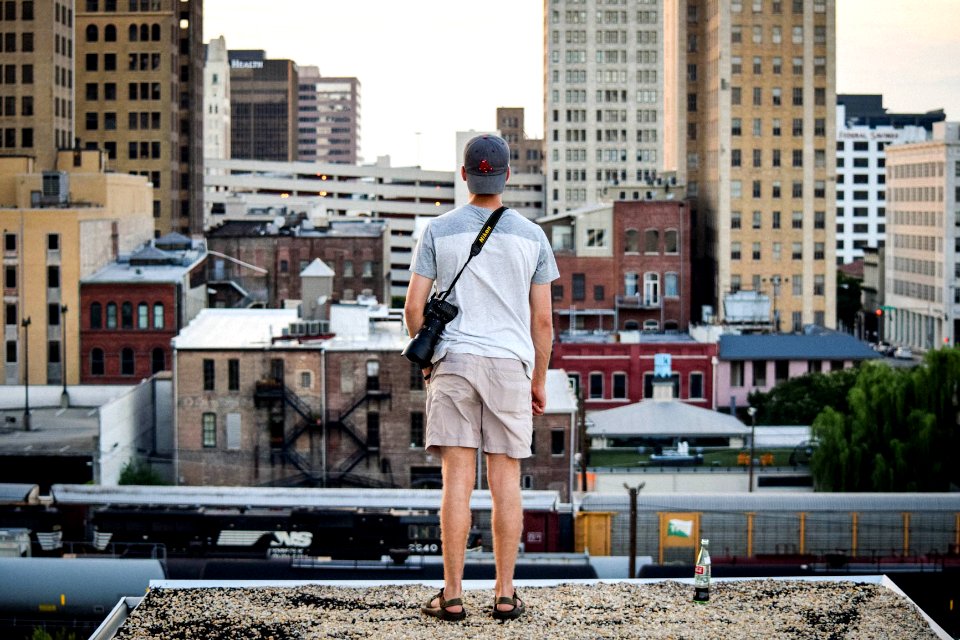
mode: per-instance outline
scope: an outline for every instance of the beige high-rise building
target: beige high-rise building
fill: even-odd
[[[745,288],[770,296],[773,330],[798,331],[807,323],[835,327],[835,0],[668,0],[664,9],[667,98],[665,102],[666,168],[685,174],[690,194],[698,200],[698,243],[714,267],[714,281],[708,293],[723,320],[725,296]]]
[[[35,158],[38,171],[54,168],[57,149],[72,147],[74,140],[74,0],[59,0],[55,2],[5,2],[1,8],[0,35],[3,55],[0,61],[0,155],[27,155]]]
[[[559,213],[606,199],[605,189],[614,185],[639,183],[658,172],[663,162],[664,59],[663,52],[664,0],[621,0],[617,3],[600,0],[544,0],[544,135],[547,214]]]
[[[299,70],[299,115],[298,154],[299,160],[348,164],[358,164],[362,159],[360,152],[360,81],[354,77],[326,77],[321,75],[318,66],[301,66]]]
[[[927,142],[893,145],[886,148],[886,193],[885,303],[883,340],[924,351],[944,345],[956,345],[960,331],[960,122],[938,122],[933,124],[933,139]]]
[[[90,275],[122,253],[128,253],[152,236],[151,185],[142,177],[107,171],[107,162],[101,150],[60,151],[51,170],[39,170],[31,156],[0,157],[0,228],[3,234],[4,366],[2,384],[24,384],[29,361],[29,384],[62,384],[65,370],[67,384],[79,384],[79,329],[83,312],[79,303],[79,279]]]
[[[76,33],[76,107],[77,133],[81,146],[106,150],[111,170],[146,176],[154,186],[153,209],[157,236],[172,231],[186,233],[202,231],[203,131],[203,81],[202,0],[83,0],[77,6]]]

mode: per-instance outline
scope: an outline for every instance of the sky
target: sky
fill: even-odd
[[[269,58],[289,58],[301,65],[318,66],[323,76],[357,76],[361,83],[361,153],[365,164],[389,154],[393,166],[419,165],[426,169],[452,170],[457,167],[455,132],[494,129],[497,106],[525,107],[527,136],[541,137],[543,129],[543,2],[539,0],[489,0],[479,3],[456,0],[346,0],[204,0],[204,40],[224,35],[228,49],[265,49]],[[890,112],[923,112],[943,107],[949,120],[960,118],[960,0],[837,0],[837,93],[881,93]]]

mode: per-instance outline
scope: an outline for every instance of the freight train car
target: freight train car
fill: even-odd
[[[807,563],[821,561],[874,564],[881,562],[913,560],[954,563],[960,558],[960,494],[832,494],[828,493],[740,494],[641,494],[637,498],[637,555],[648,555],[657,563],[692,562],[697,537],[709,537],[714,564],[754,562]],[[610,514],[609,541],[612,555],[627,555],[629,551],[630,510],[629,495],[586,493],[580,505],[580,518],[589,518],[591,513]]]

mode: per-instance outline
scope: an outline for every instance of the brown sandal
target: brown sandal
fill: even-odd
[[[492,613],[492,617],[496,620],[507,620],[516,619],[523,615],[525,611],[525,605],[522,600],[518,597],[515,590],[512,597],[504,596],[496,598]],[[499,610],[496,605],[510,605],[514,608],[507,610]]]
[[[466,609],[462,608],[460,612],[452,612],[447,609],[452,606],[459,606],[463,607],[462,598],[456,598],[445,600],[443,596],[443,588],[441,588],[438,594],[429,599],[421,608],[421,613],[445,621],[451,622],[464,620],[466,616]],[[438,606],[434,607],[432,604],[434,599],[438,600]]]

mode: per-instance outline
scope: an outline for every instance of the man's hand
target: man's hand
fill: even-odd
[[[431,366],[426,367],[421,370],[423,378],[425,384],[429,384],[433,367]]]
[[[535,416],[539,416],[544,414],[546,403],[546,392],[544,384],[532,384],[531,388],[532,396],[532,414]]]

